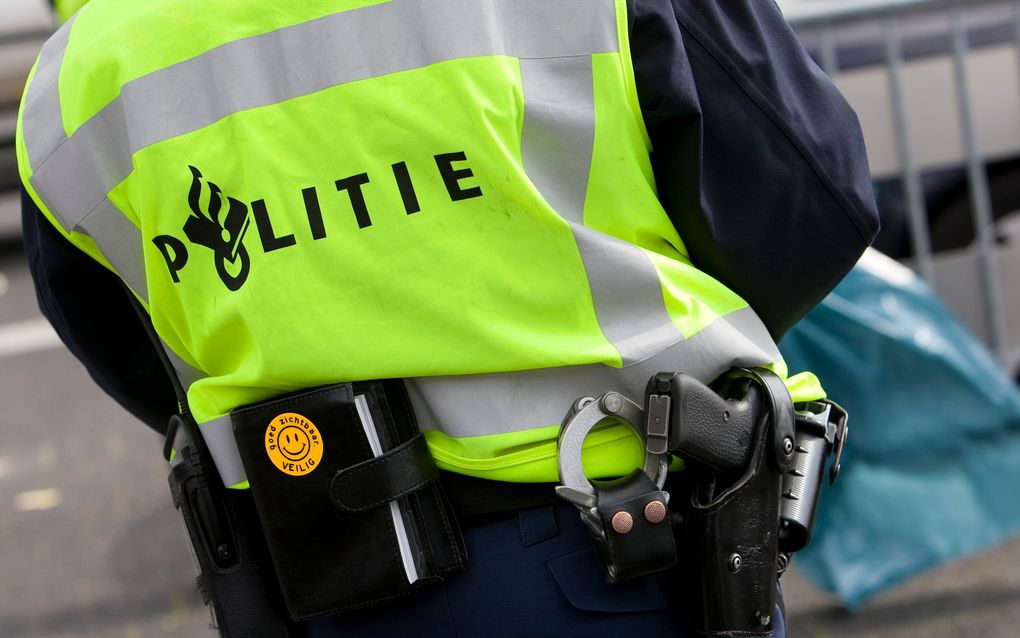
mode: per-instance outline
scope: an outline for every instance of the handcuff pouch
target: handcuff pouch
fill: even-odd
[[[608,582],[613,583],[663,571],[676,564],[676,548],[667,508],[668,494],[662,490],[639,468],[630,474],[615,480],[592,480],[598,494],[597,512],[602,528],[591,532],[596,552],[604,569]]]

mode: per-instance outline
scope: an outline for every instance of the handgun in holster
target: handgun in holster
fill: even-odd
[[[199,590],[212,615],[212,626],[224,636],[252,638],[284,638],[297,635],[284,610],[283,601],[249,490],[230,490],[224,486],[193,421],[187,416],[175,415],[170,422],[165,452],[170,464],[169,482],[174,505],[183,522],[196,571]]]
[[[679,563],[676,575],[689,620],[700,633],[765,635],[771,633],[777,599],[777,580],[795,552],[808,542],[827,458],[834,454],[829,480],[835,480],[846,435],[846,412],[827,400],[794,406],[782,380],[769,370],[734,369],[707,386],[693,377],[678,373],[658,373],[648,383],[643,407],[615,392],[576,401],[565,418],[559,441],[560,496],[576,505],[589,529],[608,581],[615,582],[663,571]],[[584,439],[591,430],[610,419],[630,424],[641,436],[646,448],[644,467],[612,481],[587,480],[579,459]],[[667,471],[674,456],[683,460],[687,469],[666,488]]]

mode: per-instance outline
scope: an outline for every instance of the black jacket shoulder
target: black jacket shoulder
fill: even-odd
[[[653,164],[661,201],[685,243],[694,264],[740,294],[763,318],[776,341],[843,278],[878,233],[879,221],[858,118],[834,85],[810,58],[772,0],[631,0],[631,45],[639,97],[653,144]]]

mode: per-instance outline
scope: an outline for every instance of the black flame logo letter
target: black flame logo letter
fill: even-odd
[[[187,199],[192,212],[182,230],[192,243],[204,246],[213,251],[218,275],[229,290],[236,291],[244,284],[250,269],[250,259],[243,240],[249,225],[248,207],[242,202],[232,197],[226,197],[229,206],[221,221],[224,196],[217,185],[205,179],[195,166],[189,166],[192,173],[192,182]],[[202,209],[200,200],[204,183],[208,186],[209,194],[207,210]]]

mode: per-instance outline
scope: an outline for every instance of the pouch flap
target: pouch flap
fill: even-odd
[[[370,510],[418,490],[436,480],[438,472],[424,436],[420,434],[380,456],[362,462],[338,472],[331,482],[330,493],[334,506],[342,512],[353,514]]]

